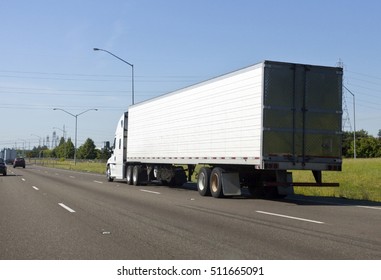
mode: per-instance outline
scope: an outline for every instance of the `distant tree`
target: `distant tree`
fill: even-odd
[[[342,153],[343,157],[353,157],[354,153],[354,145],[353,132],[343,132],[342,147]],[[360,153],[359,153],[358,149],[359,145],[359,141],[362,139],[366,139],[370,138],[373,136],[369,136],[368,132],[364,130],[359,130],[358,132],[357,130],[355,134],[356,138],[356,156],[359,157],[368,157],[364,155],[369,154],[369,150],[370,148],[366,145],[362,148],[368,147],[365,149],[369,149],[367,154],[363,149],[364,154]],[[364,140],[364,142],[362,143],[364,143],[368,142]]]
[[[380,157],[381,155],[381,141],[373,136],[371,136],[364,138],[360,138],[356,143],[356,151],[357,157],[362,158],[369,158]]]
[[[67,158],[73,158],[74,156],[74,152],[75,148],[73,142],[72,143],[71,138],[67,138],[69,139],[66,142],[66,152]]]
[[[96,147],[93,140],[89,138],[88,138],[83,145],[81,145],[78,149],[77,153],[77,157],[81,159],[95,159],[97,155],[96,148]]]
[[[345,131],[344,133],[343,131],[342,146],[342,153],[343,157],[353,157],[353,151],[350,149],[353,149],[353,132],[351,132]]]
[[[68,157],[66,147],[66,143],[64,138],[62,136],[59,143],[59,145],[52,150],[52,155],[53,157],[62,158],[66,158]]]
[[[74,146],[70,137],[66,142],[65,140],[62,136],[59,143],[59,145],[52,150],[52,157],[63,158],[73,158],[74,154]]]

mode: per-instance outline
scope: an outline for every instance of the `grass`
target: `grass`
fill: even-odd
[[[340,183],[340,187],[295,187],[295,193],[310,196],[316,196],[339,197],[343,198],[365,200],[381,202],[381,158],[376,158],[374,159],[344,159],[343,164],[343,171],[339,172],[329,172],[327,171],[323,172],[323,182],[336,182]],[[302,171],[293,171],[293,182],[314,182],[312,172]]]
[[[327,171],[323,171],[323,182],[336,182],[340,183],[340,187],[295,187],[295,193],[308,196],[314,196],[337,197],[351,199],[367,200],[381,202],[381,157],[374,159],[343,159],[343,172]],[[32,159],[28,162],[45,166],[73,170],[105,174],[105,162],[87,161],[79,161],[74,165],[73,160],[36,159]],[[293,171],[293,182],[315,182],[311,171]]]
[[[60,159],[52,159],[46,158],[48,159],[33,159],[29,160],[29,163],[32,163],[48,167],[58,168],[63,169],[88,172],[94,173],[105,174],[106,164],[107,163],[97,161],[93,161],[89,160],[85,161],[78,161],[74,165],[74,161],[70,160]]]

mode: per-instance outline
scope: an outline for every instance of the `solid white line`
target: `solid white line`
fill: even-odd
[[[151,191],[143,189],[140,189],[140,191],[154,194],[158,194],[158,195],[162,193],[159,192]]]
[[[58,203],[59,205],[68,211],[72,213],[77,212],[74,210],[62,203]]]
[[[93,182],[100,184],[103,184],[103,182],[94,180]]]
[[[297,220],[308,222],[320,224],[324,224],[324,222],[318,221],[307,219],[296,217],[290,216],[279,214],[267,212],[261,211],[255,211],[258,213],[269,215],[285,218]]]
[[[32,188],[38,191],[40,189],[36,187],[37,186],[32,186]]]
[[[362,208],[373,209],[377,210],[381,210],[381,207],[379,207],[365,206],[357,205],[356,207]]]

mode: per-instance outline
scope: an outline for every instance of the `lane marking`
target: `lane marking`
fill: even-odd
[[[76,177],[71,175],[69,177],[74,179]]]
[[[27,180],[25,178],[21,178],[21,180],[25,182]]]
[[[58,205],[59,205],[68,211],[72,213],[77,212],[74,210],[62,203],[58,203]]]
[[[32,188],[38,191],[40,189],[36,187],[37,186],[32,186]]]
[[[381,207],[379,207],[365,206],[357,205],[356,207],[362,208],[373,209],[377,210],[381,210]]]
[[[140,189],[140,191],[149,193],[156,194],[160,195],[162,193],[154,191],[153,191],[142,189]]]
[[[103,182],[94,180],[93,182],[100,184],[103,184]]]
[[[313,223],[322,224],[324,224],[324,222],[313,220],[307,219],[296,217],[290,216],[279,214],[269,212],[259,211],[255,211],[258,213],[262,214],[275,216],[285,218],[297,220]]]

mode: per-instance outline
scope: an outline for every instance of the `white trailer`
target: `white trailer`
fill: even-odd
[[[5,148],[0,152],[0,158],[3,158],[5,162],[9,164],[9,163],[13,163],[13,162],[17,155],[17,151],[15,149]]]
[[[107,163],[107,175],[110,182],[114,179],[123,180],[135,185],[152,180],[158,180],[171,184],[183,184],[187,180],[183,166],[187,167],[189,180],[197,164],[201,166],[198,172],[197,188],[200,194],[218,197],[241,194],[242,187],[248,187],[252,193],[269,193],[283,195],[292,193],[294,185],[312,185],[316,186],[337,185],[322,182],[322,170],[340,171],[342,163],[342,68],[318,66],[270,61],[265,61],[231,73],[130,106],[129,111],[120,118],[115,135],[114,151]],[[291,170],[311,170],[317,183],[298,183],[292,182]]]

